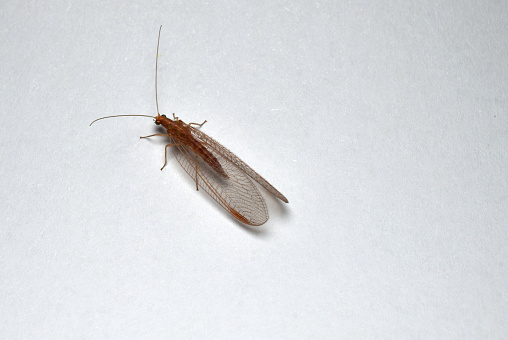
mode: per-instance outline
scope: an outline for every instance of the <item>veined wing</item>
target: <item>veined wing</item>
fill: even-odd
[[[220,163],[229,178],[224,178],[217,174],[217,172],[192,150],[183,144],[179,144],[173,148],[174,154],[179,163],[194,181],[226,210],[233,216],[243,223],[256,226],[260,225],[266,222],[268,218],[268,211],[264,200],[259,191],[247,174],[235,164],[211,147],[204,145],[215,157]]]
[[[202,143],[211,151],[215,154],[219,154],[226,160],[234,164],[262,186],[268,191],[275,196],[287,204],[288,202],[287,198],[275,188],[267,181],[233,153],[225,147],[204,133],[197,129],[191,126],[189,126],[192,134],[194,138]]]

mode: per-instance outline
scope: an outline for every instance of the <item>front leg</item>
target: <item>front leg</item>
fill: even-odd
[[[178,143],[170,143],[165,146],[165,162],[162,168],[161,167],[161,171],[163,170],[167,163],[167,148],[170,146],[174,146],[181,145]],[[151,135],[145,136],[141,136],[140,139],[154,137],[152,136],[157,136],[170,137],[166,134],[153,134]]]
[[[140,139],[153,137],[154,136],[161,136],[168,137],[168,135],[166,134],[154,134],[146,136],[141,136]]]

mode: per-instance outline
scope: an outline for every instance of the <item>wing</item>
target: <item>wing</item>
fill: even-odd
[[[275,188],[267,181],[239,158],[236,155],[209,136],[193,127],[189,126],[192,134],[195,139],[199,141],[204,145],[211,151],[213,150],[214,154],[220,154],[223,158],[229,162],[231,162],[257,182],[272,194],[287,204],[288,202],[287,198]]]
[[[174,154],[179,163],[194,181],[226,210],[237,219],[243,223],[255,226],[261,225],[267,221],[268,217],[268,211],[264,200],[259,191],[246,173],[240,168],[228,159],[207,144],[203,144],[217,159],[228,176],[228,178],[223,178],[200,157],[188,147],[182,144],[173,147]]]

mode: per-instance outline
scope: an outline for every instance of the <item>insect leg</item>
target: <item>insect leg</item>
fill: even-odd
[[[186,125],[195,125],[201,127],[203,125],[208,121],[206,119],[204,122],[200,124],[196,123],[189,123]]]
[[[163,170],[167,163],[167,148],[170,146],[176,146],[181,144],[178,143],[170,143],[165,146],[165,162],[162,168],[161,167],[161,171]]]
[[[146,136],[141,136],[140,139],[147,138],[155,136],[166,136],[166,137],[169,135],[165,134],[154,134]]]
[[[161,171],[163,170],[167,163],[167,148],[170,146],[175,146],[180,144],[178,143],[170,143],[165,146],[165,162],[162,168],[161,167]],[[154,134],[146,136],[141,136],[140,139],[147,138],[155,136],[161,136],[168,137],[168,135],[166,134]]]

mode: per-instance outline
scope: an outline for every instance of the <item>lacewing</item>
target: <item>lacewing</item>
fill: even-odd
[[[268,219],[268,212],[265,202],[258,189],[252,180],[254,180],[276,197],[288,204],[287,198],[249,166],[229,150],[203,132],[192,126],[201,127],[206,121],[200,124],[194,123],[185,123],[173,114],[173,120],[159,113],[157,93],[157,77],[159,49],[161,26],[159,32],[157,46],[155,80],[155,92],[157,112],[157,117],[145,115],[118,115],[102,117],[93,121],[90,125],[99,120],[114,117],[137,116],[155,118],[155,125],[160,125],[166,129],[167,134],[155,134],[139,138],[147,138],[155,136],[163,136],[169,138],[169,142],[165,148],[165,162],[161,170],[167,165],[167,148],[171,146],[175,157],[183,168],[196,183],[196,190],[200,187],[206,192],[229,213],[239,221],[246,224],[256,226],[264,224]]]

